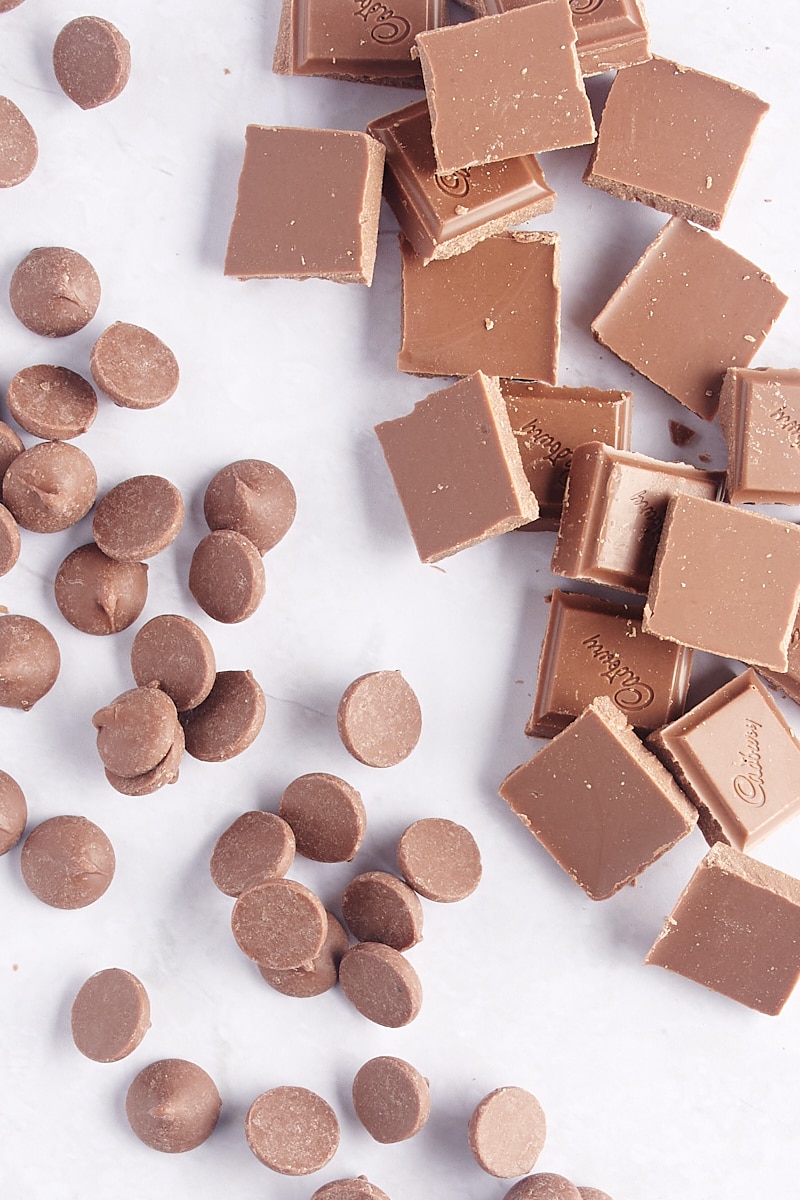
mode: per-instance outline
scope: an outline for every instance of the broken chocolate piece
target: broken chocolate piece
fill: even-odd
[[[576,48],[581,71],[585,77],[629,67],[649,59],[650,53],[647,20],[640,0],[570,0],[571,15],[577,36]],[[475,6],[482,14],[493,15],[524,6],[532,0],[476,0]]]

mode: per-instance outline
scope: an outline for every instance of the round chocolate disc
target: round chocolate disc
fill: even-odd
[[[93,903],[103,895],[111,883],[115,868],[114,851],[106,834],[96,825],[84,817],[68,815],[54,817],[36,826],[28,836],[22,848],[20,864],[23,878],[30,891],[40,900],[53,907],[63,909],[78,909]]]
[[[175,614],[163,614],[148,621],[136,634],[131,650],[131,668],[137,684],[144,687],[153,682],[172,699],[179,713],[194,708],[209,695],[215,680],[216,672],[214,651],[205,633],[191,619]]]
[[[291,827],[279,815],[261,811],[249,811],[238,817],[220,836],[213,851],[210,863],[210,870],[213,882],[225,894],[236,897],[249,888],[268,879],[284,877],[294,861],[295,841]]]
[[[64,367],[43,364],[26,367],[17,373],[10,382],[7,394],[7,402],[10,413],[23,429],[39,438],[64,441],[72,439],[86,432],[94,421],[98,408],[96,393],[90,383],[79,374]]]
[[[92,462],[84,452],[69,443],[49,441],[38,443],[17,456],[7,468],[3,481],[3,500],[21,527],[39,533],[54,533],[68,528],[83,518],[93,506],[97,489],[97,476]]]
[[[0,504],[0,577],[8,573],[14,566],[18,560],[21,549],[21,537],[18,523],[12,514],[4,505]]]
[[[272,988],[285,995],[297,998],[307,998],[320,995],[332,988],[338,981],[339,964],[349,945],[348,935],[339,921],[327,911],[327,930],[323,948],[310,965],[287,970],[275,970],[259,964],[259,970],[263,978]]]
[[[364,1176],[354,1178],[331,1181],[315,1191],[310,1200],[389,1200],[388,1196]]]
[[[427,818],[415,822],[404,831],[398,843],[397,860],[402,875],[414,890],[428,899],[441,902],[455,902],[466,898],[477,888],[482,872],[480,853],[472,834],[464,827],[450,820],[439,818]]]
[[[0,707],[20,708],[27,711],[51,689],[59,674],[61,659],[57,643],[50,632],[39,622],[33,618],[16,614],[0,614]]]
[[[301,1087],[286,1086],[274,1088],[260,1095],[252,1104],[245,1119],[245,1131],[248,1143],[254,1155],[265,1165],[282,1174],[293,1176],[307,1175],[321,1169],[333,1156],[339,1145],[340,1134],[338,1121],[333,1110],[327,1102],[315,1093]]]
[[[152,769],[132,777],[118,775],[106,768],[105,773],[108,782],[120,793],[128,796],[135,797],[151,794],[166,785],[175,783],[179,776],[179,770],[185,747],[182,728],[178,723],[175,738],[165,757]]]
[[[418,742],[421,732],[421,711],[416,695],[399,671],[378,671],[359,677],[347,688],[340,702],[337,717],[338,730],[343,743],[350,754],[366,765],[377,767],[394,766],[407,758]]]
[[[10,463],[26,448],[14,430],[6,422],[0,421],[0,485]]]
[[[581,1200],[613,1200],[605,1191],[592,1187],[579,1185],[577,1189],[580,1196]]]
[[[288,477],[276,467],[260,460],[248,459],[232,463],[221,469],[208,484],[204,498],[204,515],[211,530],[227,529],[234,530],[249,538],[262,556],[282,539],[294,521],[296,510],[296,497],[294,489]]]
[[[0,188],[6,188],[21,184],[32,172],[38,160],[38,142],[35,131],[20,109],[7,97],[0,95]],[[2,6],[4,0],[0,0],[0,12],[4,11]]]
[[[95,713],[92,720],[97,732],[97,749],[104,766],[113,773],[128,778],[134,778],[152,770],[166,757],[178,734],[179,724],[174,704],[165,693],[154,687],[133,688],[123,693],[105,707]]]
[[[322,950],[327,930],[327,914],[321,902],[309,889],[293,880],[275,878],[256,885],[239,895],[234,907],[231,920],[233,935],[241,950],[260,965],[279,970],[309,967]]]
[[[155,335],[139,326],[118,322],[108,328],[100,335],[91,352],[90,369],[96,384],[119,406],[134,409],[147,409],[159,406],[168,400],[176,391],[179,381],[179,368],[173,352]]]
[[[310,773],[297,778],[288,785],[280,800],[279,813],[291,826],[294,831],[298,853],[312,860],[322,862],[343,862],[352,860],[362,844],[366,829],[366,813],[359,793],[352,786],[336,776],[324,773]]]
[[[93,542],[75,549],[61,564],[56,574],[54,586],[55,599],[62,614],[69,623],[83,632],[94,635],[109,635],[126,629],[139,617],[146,602],[148,589],[148,569],[146,564],[135,562],[119,562],[106,556]]]
[[[119,30],[108,21],[96,16],[86,16],[74,19],[62,29],[56,40],[53,52],[53,63],[56,79],[66,95],[84,110],[95,108],[116,98],[124,88],[130,76],[131,62],[129,44]]]
[[[142,983],[130,972],[115,967],[95,973],[81,987],[73,1003],[71,1011],[71,1029],[74,1042],[80,1052],[94,1061],[106,1063],[118,1061],[127,1056],[140,1044],[150,1025],[150,1007],[148,995]]]
[[[93,519],[92,532],[97,545],[109,557],[126,562],[138,561],[152,557],[166,548],[177,536],[184,518],[184,504],[180,492],[171,482],[161,476],[143,475],[126,479],[114,487],[98,502]]]
[[[181,721],[184,729],[187,752],[195,758],[209,762],[222,762],[238,755],[250,746],[263,726],[266,710],[266,703],[263,691],[250,671],[229,671],[217,673],[213,687],[205,700],[191,710],[181,713]]]
[[[342,911],[345,922],[356,939],[361,942],[380,942],[398,951],[408,950],[420,941],[422,936],[423,914],[420,902],[415,892],[399,878],[386,872],[374,871],[356,876],[345,888],[342,897]]]
[[[238,623],[250,617],[257,609],[265,593],[265,576],[263,564],[256,546],[242,534],[228,530],[218,530],[203,538],[194,551],[189,572],[189,589],[199,605],[210,617],[223,623]]]
[[[532,1169],[544,1145],[546,1132],[545,1114],[537,1099],[530,1093],[518,1086],[497,1088],[482,1099],[474,1111],[469,1121],[469,1145],[474,1157],[483,1170],[496,1177],[507,1178],[526,1174]]]
[[[76,251],[61,247],[40,247],[33,250],[19,263],[12,276],[9,293],[12,309],[20,322],[33,332],[48,337],[63,337],[74,333],[85,327],[94,316],[100,301],[101,291],[99,279],[90,262]]]
[[[339,981],[347,997],[361,1014],[378,1024],[393,1028],[401,1027],[411,1022],[420,1012],[422,1001],[422,987],[418,976],[412,965],[398,951],[380,943],[358,943],[347,951],[340,964]]]
[[[0,855],[5,854],[18,843],[24,831],[27,819],[27,806],[24,794],[18,783],[5,771],[0,770]]]
[[[430,1094],[428,1082],[412,1065],[397,1057],[383,1056],[372,1059],[363,1065],[356,1074],[352,1088],[354,1108],[359,1119],[373,1139],[382,1144],[396,1143],[410,1138],[420,1131],[427,1121],[430,1113]]]
[[[506,1195],[505,1200],[581,1200],[581,1192],[566,1178],[560,1175],[551,1173],[538,1173],[519,1180]],[[598,1200],[603,1197],[604,1193],[597,1193]],[[593,1196],[588,1200],[596,1200]]]
[[[196,1064],[180,1059],[166,1059],[152,1063],[139,1072],[129,1087],[126,1099],[126,1115],[132,1130],[140,1140],[153,1149],[168,1153],[178,1153],[192,1150],[206,1141],[216,1126],[221,1106],[221,1099],[212,1078]]]

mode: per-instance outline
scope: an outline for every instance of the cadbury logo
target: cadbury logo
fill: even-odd
[[[741,764],[749,770],[735,776],[733,780],[733,788],[737,797],[745,803],[755,807],[764,807],[766,800],[763,766],[758,730],[762,728],[761,724],[751,719],[745,719],[745,749],[738,752]]]
[[[654,689],[641,681],[641,677],[624,664],[616,652],[605,647],[596,633],[583,640],[581,644],[585,646],[596,661],[605,665],[605,670],[600,671],[600,676],[614,686],[612,697],[616,705],[623,711],[639,711],[647,707],[654,699]]]
[[[549,433],[534,419],[524,424],[519,431],[519,435],[524,435],[524,443],[528,449],[538,445],[548,452],[542,458],[553,465],[562,467],[562,474],[565,479],[572,460],[573,450]]]
[[[392,45],[400,43],[409,37],[411,30],[411,26],[409,21],[384,4],[367,0],[357,0],[355,8],[355,16],[364,20],[366,24],[371,26],[370,31],[370,37],[376,42],[383,45]]]
[[[790,413],[787,411],[786,402],[782,401],[778,408],[769,414],[770,419],[774,420],[780,429],[788,435],[789,446],[796,450],[800,450],[800,421],[792,417]]]
[[[470,168],[464,168],[449,174],[435,175],[435,184],[441,191],[450,196],[463,197],[470,192]]]

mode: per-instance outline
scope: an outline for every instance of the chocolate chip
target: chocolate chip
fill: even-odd
[[[32,172],[38,160],[38,143],[35,131],[20,109],[8,97],[0,96],[0,188],[6,188],[21,184]],[[0,12],[4,11],[3,4],[4,0],[0,0]]]
[[[286,970],[275,970],[259,964],[259,970],[263,978],[272,988],[285,995],[297,998],[307,998],[320,995],[329,990],[337,983],[340,961],[350,945],[348,936],[342,925],[331,913],[327,912],[327,931],[321,951],[311,963],[297,968]]]
[[[180,492],[172,483],[163,477],[152,475],[141,475],[124,480],[106,493],[98,503],[93,520],[92,530],[95,541],[102,551],[111,558],[129,562],[150,558],[164,550],[177,536],[184,518],[184,504]]]
[[[249,1146],[260,1162],[279,1173],[292,1176],[306,1175],[321,1169],[332,1158],[338,1147],[340,1134],[338,1121],[332,1108],[320,1096],[302,1087],[285,1086],[274,1088],[260,1095],[252,1104],[245,1119],[245,1132]]]
[[[58,677],[61,663],[60,652],[54,638],[42,624],[33,618],[15,614],[0,614],[0,706],[28,710],[50,690]]]
[[[221,469],[208,484],[204,498],[204,514],[210,530],[229,529],[234,530],[248,537],[263,555],[281,540],[293,523],[296,512],[296,496],[293,486],[285,474],[273,465],[256,459],[248,459],[232,463]]]
[[[85,327],[95,314],[100,300],[101,290],[98,276],[89,261],[76,251],[61,247],[40,247],[31,251],[19,264],[12,275],[9,294],[12,309],[20,322],[33,332],[48,337],[65,337]]]
[[[153,1063],[139,1072],[128,1089],[126,1100],[126,1115],[132,1130],[141,1141],[152,1148],[167,1153],[178,1153],[192,1150],[206,1141],[216,1126],[221,1106],[221,1100],[214,1082],[204,1070],[195,1064],[182,1059],[165,1059]]]
[[[378,1142],[384,1144],[396,1143],[412,1137],[422,1129],[430,1115],[430,1095],[428,1081],[410,1064],[396,1057],[384,1056],[371,1059],[360,1068],[355,1077],[352,1090],[354,1106],[357,1116],[368,1132]]]
[[[404,760],[416,746],[421,732],[421,712],[417,697],[399,671],[379,671],[362,676],[349,685],[340,702],[337,717],[338,730],[342,741],[349,753],[366,765],[377,767],[393,766]]]
[[[605,1192],[593,1187],[578,1186],[578,1192],[582,1200],[612,1200],[612,1198]]]
[[[441,902],[454,902],[466,898],[476,889],[481,878],[482,868],[480,854],[475,840],[467,829],[449,820],[440,818],[427,818],[414,823],[405,830],[398,843],[397,860],[402,875],[414,890],[428,899]]]
[[[64,815],[45,820],[31,831],[22,848],[20,863],[23,878],[30,891],[39,899],[50,906],[62,909],[78,909],[93,903],[103,895],[111,883],[115,868],[115,855],[109,839],[97,825],[82,816]]]
[[[342,896],[342,910],[345,921],[354,937],[361,942],[380,942],[398,951],[408,950],[420,941],[422,936],[423,913],[417,894],[405,883],[397,877],[383,871],[373,871],[356,876],[346,887]]]
[[[389,1200],[388,1196],[375,1185],[369,1182],[365,1176],[359,1176],[358,1178],[335,1180],[324,1185],[313,1193],[311,1200]]]
[[[94,1061],[106,1063],[118,1061],[132,1053],[141,1042],[150,1025],[150,1007],[148,995],[142,983],[130,972],[112,967],[92,975],[82,986],[76,996],[71,1009],[71,1029],[74,1042],[80,1052]]]
[[[393,1028],[401,1027],[411,1022],[419,1013],[422,1002],[422,987],[415,970],[402,954],[388,946],[376,943],[358,943],[347,951],[340,965],[339,980],[348,999],[361,1014],[378,1024]]]
[[[196,548],[192,558],[189,576],[189,589],[200,607],[214,619],[227,624],[240,622],[250,617],[258,607],[265,592],[265,577],[263,565],[257,548],[247,537],[234,531],[218,530],[204,537]]]
[[[581,1200],[581,1192],[567,1179],[561,1175],[550,1173],[538,1173],[518,1181],[506,1195],[505,1200]],[[597,1193],[598,1197],[602,1197],[603,1193]]]
[[[27,806],[24,794],[18,783],[5,771],[0,770],[0,856],[6,853],[18,843],[24,831],[27,819]]]
[[[107,635],[127,629],[140,615],[147,599],[148,585],[148,567],[140,562],[120,562],[108,557],[92,542],[80,547],[67,556],[58,568],[54,584],[55,599],[62,614],[69,623],[83,632],[94,635]]]
[[[182,728],[179,724],[176,729],[175,737],[165,757],[152,769],[132,777],[121,776],[106,768],[105,773],[108,782],[121,794],[137,797],[152,793],[164,786],[176,782],[179,775],[179,770],[185,747],[184,737]]]
[[[352,860],[362,844],[366,829],[366,813],[359,793],[341,778],[325,773],[311,773],[297,778],[288,785],[280,800],[279,813],[293,829],[299,854],[312,860],[322,862],[343,862]]]
[[[300,967],[309,967],[321,952],[325,939],[327,927],[326,911],[317,896],[303,885],[289,879],[275,879],[253,886],[239,896],[234,907],[231,921],[234,938],[242,951],[259,964],[276,970],[288,970]]]
[[[93,16],[84,16],[69,22],[58,35],[53,49],[53,65],[56,78],[64,93],[84,110],[95,108],[116,98],[128,82],[131,67],[130,46],[122,34],[109,21]]]
[[[117,322],[109,327],[100,335],[91,352],[90,369],[96,383],[117,405],[132,409],[149,409],[165,403],[176,391],[179,381],[179,368],[173,352],[155,335],[143,328],[127,323]]]
[[[95,420],[98,405],[95,390],[87,380],[77,373],[64,367],[43,364],[26,367],[13,377],[8,387],[7,402],[10,413],[22,428],[36,437],[63,441],[72,439],[86,432]]]
[[[546,1121],[542,1107],[533,1095],[520,1087],[511,1086],[496,1089],[483,1098],[474,1110],[469,1123],[469,1145],[474,1157],[483,1170],[496,1177],[507,1178],[525,1174],[531,1170],[543,1148],[546,1132]]]
[[[291,827],[279,815],[261,811],[251,811],[242,814],[220,835],[211,857],[210,870],[213,882],[225,894],[236,897],[249,888],[268,879],[283,878],[294,861],[295,839]]]
[[[97,732],[97,750],[106,768],[116,775],[132,779],[154,769],[167,755],[175,740],[179,725],[175,706],[166,694],[154,687],[141,687],[128,690],[94,714],[92,720]]]
[[[0,421],[0,485],[10,464],[25,448],[21,440],[6,422]]]
[[[136,683],[142,687],[154,682],[173,700],[179,713],[194,708],[208,696],[215,681],[216,673],[214,652],[208,637],[194,622],[183,616],[172,614],[163,614],[150,620],[137,633],[131,649],[131,666]]]
[[[263,726],[266,709],[264,693],[250,671],[227,671],[217,673],[213,687],[204,701],[189,711],[181,713],[181,721],[184,729],[187,752],[195,758],[209,762],[227,761],[241,753],[251,745]]]
[[[17,522],[11,513],[4,505],[0,504],[0,578],[11,570],[18,560],[21,548],[21,539],[19,527]]]
[[[59,532],[75,524],[87,514],[94,503],[97,487],[97,477],[93,464],[84,452],[69,443],[57,442],[40,442],[18,455],[7,468],[3,482],[3,500],[21,527],[39,533]]]

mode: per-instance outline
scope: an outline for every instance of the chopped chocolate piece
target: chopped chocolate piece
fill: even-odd
[[[787,722],[754,672],[750,669],[716,691],[682,717],[651,735],[646,743],[658,755],[699,809],[699,826],[710,845],[722,841],[749,853],[753,847],[800,810],[800,747]]]
[[[717,843],[703,859],[672,912],[644,962],[661,966],[764,1013],[778,1015],[800,976],[800,881],[758,861],[722,843]]]
[[[479,373],[444,388],[416,404],[412,413],[375,427],[422,562],[434,562],[494,535],[508,531],[538,517],[538,506],[526,479],[503,399],[496,382]]]
[[[375,1185],[369,1182],[365,1176],[359,1176],[359,1178],[335,1180],[324,1185],[313,1193],[311,1200],[389,1200],[388,1196]]]
[[[569,475],[560,526],[551,566],[554,574],[591,581],[642,594],[647,592],[669,498],[679,494],[689,494],[715,500],[722,492],[725,477],[720,473],[703,471],[686,464],[664,462],[638,454],[615,450],[595,441],[575,449]]]
[[[720,395],[720,422],[728,449],[728,496],[731,503],[771,503],[800,504],[800,370],[750,369],[730,368],[725,374]]]
[[[279,803],[279,814],[293,830],[298,852],[308,859],[321,862],[343,862],[352,860],[362,844],[366,830],[366,813],[360,794],[347,781],[326,773],[310,773],[294,779],[284,790]]]
[[[770,107],[751,92],[714,77],[655,56],[648,61],[617,73],[604,107],[597,143],[584,175],[584,182],[622,199],[639,201],[656,209],[714,229],[719,229],[761,119]]]
[[[102,333],[91,351],[90,370],[96,383],[118,406],[138,410],[150,409],[166,402],[177,391],[180,375],[178,363],[172,351],[155,335],[142,327],[117,321]]]
[[[162,551],[175,539],[182,525],[184,514],[184,502],[178,489],[168,480],[156,475],[142,475],[126,479],[111,489],[98,503],[93,519],[92,530],[95,541],[102,551],[111,558],[124,562],[133,562],[152,557]]]
[[[18,708],[27,711],[50,690],[58,677],[61,661],[58,645],[49,631],[34,618],[0,612],[0,707]]]
[[[129,79],[131,66],[130,45],[117,28],[108,21],[96,16],[86,16],[74,19],[63,28],[56,39],[53,52],[53,65],[56,78],[64,93],[85,111],[112,101],[121,93]]]
[[[774,671],[760,666],[755,667],[758,673],[770,683],[775,686],[796,703],[800,704],[800,611],[795,616],[787,650],[788,667],[785,672]]]
[[[23,443],[14,430],[4,422],[0,420],[0,485],[9,465],[25,448]]]
[[[340,963],[339,980],[345,995],[359,1012],[368,1019],[385,1027],[394,1028],[404,1027],[417,1017],[422,1005],[422,986],[414,968],[401,953],[388,946],[377,943],[358,943],[348,950]]]
[[[663,228],[592,324],[595,339],[702,418],[711,421],[716,414],[723,373],[730,366],[748,366],[786,304],[786,297],[763,271],[713,236],[674,216]]]
[[[324,943],[320,952],[312,962],[297,968],[285,970],[276,970],[257,964],[262,977],[272,988],[285,995],[296,998],[309,998],[323,994],[338,983],[339,963],[350,945],[347,933],[333,914],[327,912],[328,925]]]
[[[115,871],[115,857],[112,845],[104,832],[96,824],[81,816],[64,815],[51,818],[36,826],[27,837],[22,848],[20,863],[23,879],[30,891],[45,904],[62,909],[76,909],[85,907],[99,899],[109,887]]]
[[[92,1060],[105,1063],[116,1062],[128,1056],[137,1048],[150,1026],[150,1006],[147,992],[140,980],[128,971],[112,967],[92,975],[82,986],[76,996],[71,1009],[71,1029],[74,1042],[79,1051]]]
[[[163,614],[147,622],[137,633],[131,648],[131,668],[137,685],[144,687],[153,682],[171,698],[180,713],[194,708],[206,698],[212,689],[216,676],[214,651],[205,633],[192,621],[180,615]]]
[[[402,232],[424,263],[463,253],[482,240],[552,210],[555,203],[555,193],[546,183],[540,164],[533,154],[461,170],[447,175],[437,175],[431,137],[430,113],[426,101],[422,100],[370,123],[366,130],[386,147],[386,169],[384,179],[384,196],[395,214]]]
[[[224,274],[241,278],[323,278],[342,283],[371,283],[376,252],[384,150],[376,140],[361,132],[248,125],[246,132],[246,147],[236,206],[228,244]]]
[[[242,951],[260,965],[279,970],[310,967],[323,948],[327,925],[326,911],[317,896],[307,888],[292,880],[280,878],[264,881],[246,890],[237,898],[231,919],[234,938]]]
[[[196,1064],[180,1059],[165,1059],[153,1063],[139,1072],[128,1089],[126,1100],[126,1115],[132,1130],[140,1140],[153,1149],[168,1153],[179,1153],[191,1150],[205,1142],[217,1125],[222,1100],[211,1077]]]
[[[696,438],[696,431],[680,422],[670,419],[668,422],[669,433],[672,444],[681,448],[687,445]]]
[[[656,757],[644,748],[618,708],[607,696],[598,696],[586,710],[533,758],[509,774],[500,786],[500,795],[561,867],[595,900],[604,900],[618,891],[691,831],[697,820],[697,812]]]
[[[559,237],[553,232],[504,232],[481,241],[467,253],[425,265],[409,244],[402,239],[402,341],[398,359],[399,370],[426,376],[469,375],[479,370],[491,376],[538,378],[555,383],[560,337]]]
[[[33,250],[19,263],[12,276],[9,292],[11,306],[19,321],[33,332],[48,337],[63,337],[74,333],[85,327],[95,314],[100,300],[101,290],[98,276],[89,261],[74,250],[60,247],[41,247]]]
[[[97,732],[97,749],[104,766],[113,773],[128,778],[134,778],[152,770],[162,761],[169,751],[177,734],[178,718],[175,706],[170,698],[153,685],[128,690],[93,715],[92,722]]]
[[[18,560],[21,548],[21,537],[18,523],[12,514],[4,505],[0,504],[0,578],[11,570]]]
[[[61,613],[72,626],[88,634],[103,636],[119,632],[129,627],[140,615],[146,602],[148,590],[148,569],[145,563],[133,562],[120,562],[108,557],[93,542],[76,549],[64,559],[57,571],[54,584],[55,599]]]
[[[539,504],[539,519],[524,528],[533,531],[558,530],[568,474],[575,448],[587,441],[599,441],[619,450],[630,450],[632,407],[632,392],[596,389],[592,387],[560,387],[537,381],[501,378],[499,382],[529,484]]]
[[[252,616],[260,604],[265,591],[265,576],[263,564],[257,547],[245,536],[232,530],[216,530],[201,540],[194,551],[189,572],[189,589],[200,607],[212,618],[226,624],[241,622]]]
[[[97,488],[97,476],[92,462],[84,452],[66,442],[41,442],[19,454],[9,466],[3,479],[3,501],[23,528],[40,533],[60,532],[78,522],[89,512],[95,500]]]
[[[690,495],[678,495],[669,502],[643,617],[643,629],[658,636],[713,653],[780,671],[787,670],[787,651],[800,596],[800,526]]]
[[[15,846],[21,838],[27,821],[27,803],[21,787],[9,774],[0,769],[0,855],[5,854]]]
[[[349,930],[359,942],[378,942],[400,951],[408,950],[422,940],[423,910],[416,894],[404,881],[384,871],[370,871],[355,877],[345,888],[342,897],[342,913]]]
[[[96,393],[89,382],[75,372],[63,367],[48,365],[37,365],[23,369],[12,378],[7,393],[8,408],[14,418],[23,429],[37,437],[62,441],[72,439],[87,431],[94,421],[97,411]]]
[[[179,776],[179,770],[185,747],[183,729],[178,724],[173,741],[165,757],[150,770],[132,777],[121,776],[106,768],[105,773],[106,779],[113,788],[124,795],[135,797],[151,794],[162,787],[176,782]]]
[[[8,188],[22,183],[32,172],[38,160],[38,142],[35,131],[22,112],[8,97],[0,95],[0,188]],[[0,0],[0,12],[4,11]]]
[[[295,851],[295,839],[290,825],[277,814],[260,811],[249,811],[238,817],[220,836],[215,845],[210,862],[210,871],[213,882],[225,894],[235,897],[264,880],[284,877],[293,863]]]
[[[296,496],[293,486],[285,474],[273,465],[256,459],[236,461],[224,467],[210,481],[204,494],[204,515],[210,530],[227,529],[235,530],[250,539],[263,556],[284,537],[294,520],[296,512]]]
[[[466,828],[447,819],[427,818],[415,822],[406,829],[399,839],[397,850],[398,866],[407,883],[417,892],[430,900],[447,903],[462,900],[474,892],[480,882],[482,871],[480,852],[473,836]]]
[[[554,1173],[538,1173],[526,1177],[515,1184],[507,1194],[504,1200],[582,1200],[582,1193],[572,1182],[565,1177]],[[602,1200],[602,1194],[597,1192],[597,1197]]]
[[[250,1107],[245,1119],[245,1134],[251,1150],[261,1163],[279,1173],[291,1176],[307,1175],[321,1169],[333,1156],[338,1148],[340,1137],[339,1123],[332,1108],[319,1095],[302,1087],[284,1086],[274,1088],[260,1095]]]
[[[354,1108],[359,1119],[373,1139],[382,1144],[393,1144],[411,1138],[423,1128],[430,1114],[430,1093],[428,1081],[410,1063],[395,1057],[384,1056],[370,1059],[358,1071],[353,1081],[352,1092]]]
[[[377,671],[359,677],[348,686],[339,703],[337,714],[337,726],[341,740],[350,754],[365,765],[383,768],[394,766],[407,758],[418,743],[422,728],[422,714],[416,694],[399,671]]]
[[[529,1172],[538,1158],[544,1145],[546,1134],[546,1118],[540,1102],[530,1093],[518,1086],[497,1088],[482,1099],[473,1112],[469,1122],[469,1143],[473,1156],[484,1171],[496,1177],[509,1178]]]
[[[528,736],[553,737],[579,716],[597,695],[607,695],[637,730],[647,731],[659,728],[684,712],[693,651],[642,632],[641,609],[618,604],[582,594],[553,590],[540,661],[533,710],[525,731]]]
[[[471,166],[562,147],[581,145],[594,141],[595,131],[575,48],[575,35],[568,0],[539,0],[535,4],[511,12],[420,34],[417,41],[431,116],[433,142],[438,172],[448,174]]]
[[[182,712],[180,716],[185,735],[187,752],[195,758],[208,762],[222,762],[239,755],[251,745],[263,727],[266,709],[264,692],[250,671],[226,671],[217,673],[212,689],[203,701],[188,711]]]

